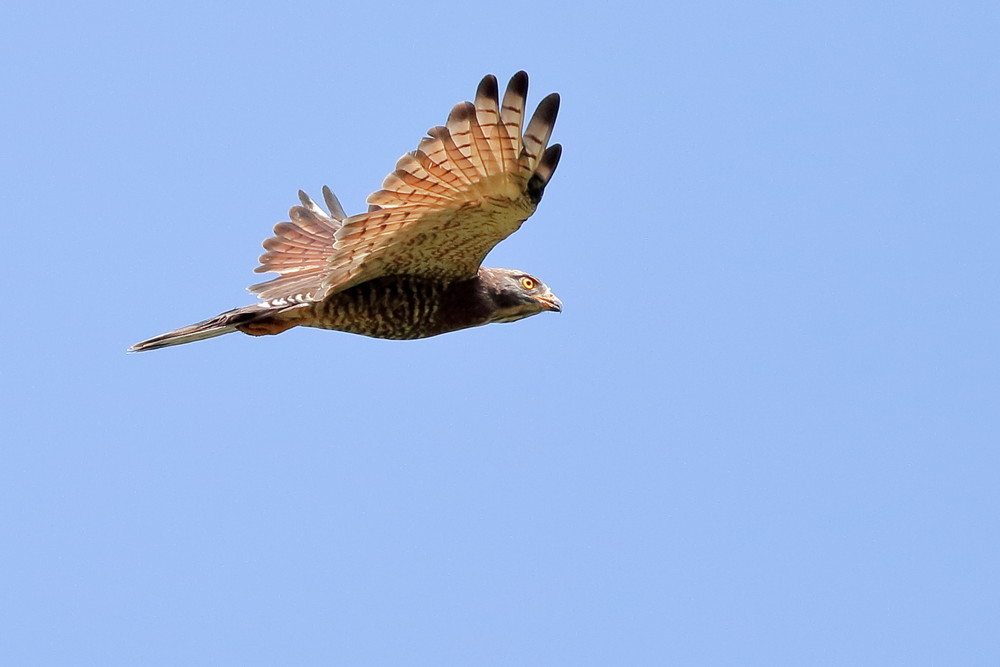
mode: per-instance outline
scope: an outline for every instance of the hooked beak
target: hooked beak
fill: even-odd
[[[563,307],[561,301],[552,293],[550,292],[542,296],[533,297],[544,306],[546,310],[557,312],[562,312]]]

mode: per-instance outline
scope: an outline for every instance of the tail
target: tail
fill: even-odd
[[[225,312],[213,318],[159,335],[135,344],[128,348],[127,352],[139,352],[184,344],[215,337],[241,330],[252,335],[278,333],[296,325],[292,322],[281,321],[274,317],[277,313],[271,304],[261,303],[239,308]]]

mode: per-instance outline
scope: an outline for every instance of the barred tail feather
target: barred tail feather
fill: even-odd
[[[128,348],[128,352],[138,352],[163,348],[202,340],[237,331],[236,327],[219,322],[217,317],[153,337],[149,339],[135,344]]]
[[[254,304],[223,313],[213,318],[171,331],[151,338],[135,344],[128,348],[127,352],[139,352],[184,344],[215,337],[238,331],[238,326],[247,324],[258,318],[266,311],[275,312],[266,304]]]

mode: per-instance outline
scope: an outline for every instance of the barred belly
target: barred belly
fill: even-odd
[[[405,276],[393,276],[376,279],[353,287],[329,297],[314,307],[313,316],[306,326],[342,331],[379,338],[401,340],[421,338],[443,333],[438,316],[442,301],[442,295],[446,288],[440,282]]]

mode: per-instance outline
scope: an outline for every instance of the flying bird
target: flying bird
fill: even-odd
[[[277,224],[255,271],[278,273],[278,277],[249,287],[261,301],[137,343],[129,351],[144,351],[196,341],[238,331],[255,336],[277,334],[297,326],[322,328],[387,339],[417,339],[496,322],[511,322],[545,311],[561,312],[563,304],[539,278],[520,270],[481,267],[488,252],[532,215],[561,157],[561,145],[547,146],[559,107],[559,95],[553,92],[540,102],[525,129],[524,122],[528,75],[522,71],[512,76],[501,101],[496,77],[488,74],[479,84],[474,102],[455,105],[444,126],[432,127],[416,149],[402,156],[379,190],[368,197],[369,211],[348,217],[333,192],[326,185],[322,190],[327,212],[300,190],[300,204],[291,208],[288,221]]]

